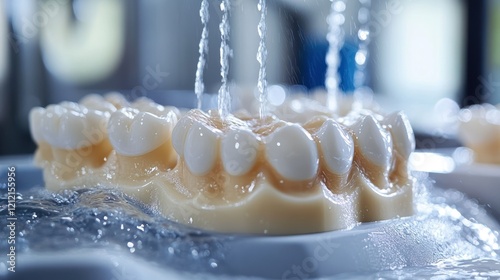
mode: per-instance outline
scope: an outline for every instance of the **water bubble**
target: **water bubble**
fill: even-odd
[[[213,259],[210,259],[209,264],[210,262],[210,267],[215,268],[219,267],[218,266],[217,261]]]
[[[64,221],[68,222],[72,222],[73,219],[70,217],[61,217],[61,220]]]
[[[174,254],[175,250],[173,247],[168,247],[168,251],[170,254]]]
[[[198,253],[199,255],[198,250],[194,249],[193,249],[192,248],[191,253],[193,256],[194,257],[198,257]]]

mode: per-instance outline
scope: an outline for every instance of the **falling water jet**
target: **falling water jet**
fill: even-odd
[[[329,48],[326,56],[327,72],[326,70],[325,84],[328,94],[328,106],[330,110],[336,110],[337,106],[337,98],[340,94],[340,90],[339,86],[340,82],[340,77],[338,73],[338,69],[340,64],[340,49],[344,42],[344,32],[341,26],[345,23],[345,18],[343,14],[346,8],[346,3],[342,0],[331,0],[331,11],[327,19],[328,28],[327,40],[329,44]]]
[[[208,39],[209,31],[208,33],[209,10],[209,5],[208,0],[202,0],[200,10],[199,12],[201,21],[203,28],[199,45],[199,60],[197,64],[196,76],[195,85],[195,93],[197,97],[197,108],[201,110],[202,104],[202,96],[205,88],[203,80],[203,74],[206,63],[206,57],[208,54]]]
[[[369,28],[370,18],[371,0],[359,0],[361,6],[358,12],[358,16],[359,28],[357,32],[357,36],[359,44],[359,48],[355,55],[355,59],[357,67],[354,77],[354,83],[356,88],[359,88],[365,86],[366,78],[366,73],[365,73],[367,61],[369,56],[369,51],[368,49],[370,41],[370,33]]]
[[[261,17],[258,26],[258,32],[260,40],[257,55],[257,60],[260,64],[258,82],[257,86],[259,91],[259,102],[260,106],[259,110],[260,118],[264,118],[267,113],[267,89],[266,70],[267,58],[266,35],[267,31],[266,22],[267,8],[266,4],[266,0],[259,0],[258,9],[261,13]]]
[[[221,35],[220,58],[222,84],[219,90],[218,95],[218,110],[221,117],[224,118],[229,114],[230,109],[231,99],[229,93],[228,84],[229,58],[232,52],[229,46],[230,30],[229,22],[230,2],[229,0],[221,0],[220,9],[222,12],[222,19],[219,28]]]

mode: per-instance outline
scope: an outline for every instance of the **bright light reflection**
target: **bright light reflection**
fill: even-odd
[[[448,173],[452,172],[455,168],[455,164],[454,160],[450,157],[432,153],[420,152],[415,152],[411,154],[409,161],[410,165],[413,170],[425,172],[444,173]]]

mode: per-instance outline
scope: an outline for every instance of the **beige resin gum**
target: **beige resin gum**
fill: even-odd
[[[58,181],[67,181],[82,176],[84,176],[93,169],[97,169],[103,166],[106,161],[108,156],[112,150],[112,146],[107,139],[106,139],[97,144],[73,150],[69,150],[56,148],[44,143],[40,144],[35,157],[35,163],[44,168],[44,178],[52,182],[52,184],[47,186],[49,189],[53,188],[57,188]]]
[[[291,195],[282,193],[266,181],[256,181],[256,187],[254,191],[241,201],[229,205],[214,207],[199,195],[190,199],[178,192],[170,186],[157,188],[155,193],[157,198],[155,205],[164,215],[176,221],[193,226],[215,231],[266,234],[293,234],[319,232],[328,230],[351,227],[357,223],[355,209],[352,205],[353,198],[348,194],[343,194],[337,199],[328,199],[327,196],[335,196],[322,186],[316,187],[306,195]]]
[[[214,205],[213,200],[205,196],[203,192],[188,189],[181,183],[171,178],[159,182],[159,187],[155,188],[153,206],[167,217],[175,221],[210,230],[224,232],[267,234],[299,234],[320,232],[353,227],[360,222],[369,222],[411,215],[413,211],[412,196],[412,184],[407,184],[394,189],[381,190],[364,178],[361,172],[356,170],[349,187],[340,193],[332,193],[325,184],[320,181],[305,192],[291,192],[285,193],[278,189],[263,176],[256,177],[254,190],[247,193],[243,199],[223,205]]]
[[[91,187],[100,186],[114,188],[118,186],[121,191],[147,204],[151,202],[151,191],[156,185],[151,181],[153,177],[165,172],[174,167],[177,160],[177,156],[174,152],[169,140],[156,149],[144,155],[131,157],[117,154],[115,151],[111,151],[107,154],[103,153],[103,149],[94,149],[97,153],[87,157],[78,167],[78,169],[72,169],[70,173],[66,165],[63,165],[68,157],[73,155],[74,151],[63,151],[54,149],[55,159],[51,163],[51,168],[48,173],[46,168],[44,171],[44,178],[47,184],[47,188],[54,191],[73,188],[77,186]],[[110,145],[109,142],[103,145]]]

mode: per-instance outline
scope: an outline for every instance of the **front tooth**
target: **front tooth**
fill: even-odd
[[[170,139],[171,130],[173,124],[167,119],[158,117],[152,114],[145,112],[139,112],[138,110],[130,108],[122,108],[111,115],[108,125],[109,137],[112,144],[117,153],[126,156],[138,156],[143,155],[157,148]]]
[[[392,155],[392,145],[390,135],[384,130],[383,130],[376,120],[370,114],[362,118],[359,122],[354,125],[353,129],[357,139],[358,146],[362,155],[374,164],[388,169]]]
[[[184,159],[189,170],[195,175],[204,175],[212,169],[216,161],[218,140],[219,136],[217,132],[200,123],[195,121],[187,133],[184,148]]]
[[[184,149],[186,138],[186,136],[191,126],[192,126],[193,120],[190,116],[186,116],[179,119],[172,132],[172,144],[174,148],[179,156],[183,156],[184,154]]]
[[[63,149],[76,149],[100,143],[106,136],[105,124],[109,117],[108,113],[89,109],[84,106],[71,102],[64,102],[58,105],[49,105],[41,118],[40,124],[42,128],[42,137],[52,146]]]
[[[30,130],[32,137],[35,142],[35,143],[39,144],[43,142],[46,142],[43,136],[42,125],[42,119],[45,114],[45,109],[40,107],[34,107],[36,108],[32,108],[29,114],[29,120]]]
[[[117,109],[112,103],[108,101],[100,95],[96,94],[89,94],[80,100],[79,103],[80,104],[86,107],[91,109],[98,110],[111,113],[117,110]]]
[[[385,122],[390,128],[391,133],[395,148],[400,154],[403,158],[408,159],[411,153],[415,148],[415,141],[413,131],[409,121],[405,114],[401,112],[397,112],[390,115],[386,118]]]
[[[318,155],[315,143],[309,133],[298,124],[294,124],[279,128],[270,135],[266,137],[266,155],[267,159],[271,165],[279,174],[287,179],[295,181],[309,180],[315,177],[318,169],[319,162]]]
[[[328,170],[339,175],[347,173],[351,169],[354,153],[354,144],[351,137],[339,124],[329,118],[321,127],[316,134],[319,140],[320,145]]]
[[[230,175],[237,176],[245,175],[254,165],[256,161],[259,143],[256,137],[252,132],[245,130],[232,130],[225,134],[221,141],[222,161],[224,168]]]

